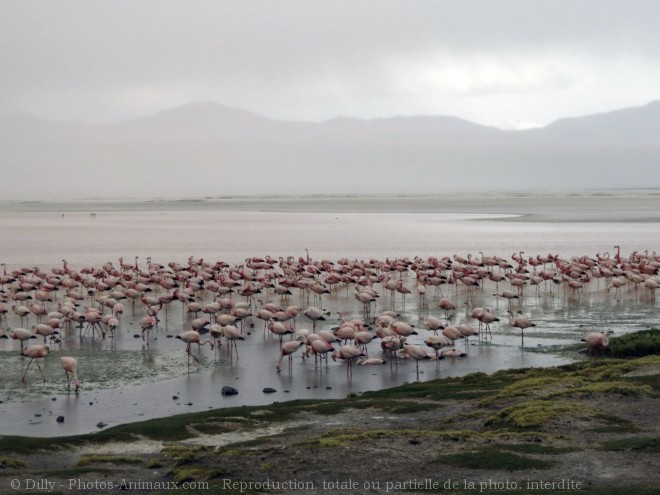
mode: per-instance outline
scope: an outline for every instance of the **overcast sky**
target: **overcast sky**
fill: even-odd
[[[320,120],[339,115],[369,118],[396,115],[432,114],[451,115],[502,128],[521,128],[546,124],[560,117],[582,115],[642,104],[660,97],[660,2],[653,0],[514,0],[451,1],[427,0],[263,0],[259,1],[107,0],[0,0],[0,113],[24,113],[53,120],[113,122],[200,100],[210,100],[280,119]]]

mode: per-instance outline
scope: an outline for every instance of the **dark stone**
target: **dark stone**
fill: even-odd
[[[194,404],[192,402],[189,402],[184,405],[191,406]]]
[[[326,390],[330,390],[333,388],[330,386],[326,386]]]
[[[273,388],[267,387],[263,389],[263,393],[273,393],[277,392],[277,390]]]
[[[63,416],[58,416],[56,419],[57,422],[59,423],[63,423],[65,421],[65,417]]]
[[[96,424],[97,428],[103,428],[107,426],[107,424],[103,422],[100,422]]]
[[[179,398],[179,397],[175,395],[171,398],[174,400],[178,400]]]
[[[142,337],[138,334],[134,334],[134,335],[133,337],[137,339],[137,338],[141,338]]]
[[[221,394],[224,395],[236,395],[239,393],[238,390],[230,386],[223,386],[221,390]]]
[[[409,440],[409,443],[413,445],[419,445],[421,443],[419,439],[414,438]]]
[[[54,397],[50,400],[55,401],[58,399],[55,397]]]

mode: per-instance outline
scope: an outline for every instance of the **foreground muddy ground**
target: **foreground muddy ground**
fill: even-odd
[[[333,401],[291,401],[266,406],[223,409],[164,418],[102,430],[92,435],[45,439],[7,436],[0,438],[0,493],[108,493],[126,488],[131,493],[414,493],[560,493],[570,491],[593,494],[656,494],[660,488],[660,356],[649,356],[629,360],[597,358],[561,367],[503,371],[490,375],[478,373],[459,378],[417,383]]]

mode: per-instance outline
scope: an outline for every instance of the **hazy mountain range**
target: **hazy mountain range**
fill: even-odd
[[[660,100],[641,107],[613,111],[608,113],[559,120],[543,128],[520,131],[507,131],[445,116],[412,116],[368,120],[340,117],[317,123],[280,121],[209,102],[194,103],[117,124],[53,123],[25,116],[0,116],[0,193],[3,199],[122,197],[213,196],[240,194],[392,193],[426,193],[467,190],[501,190],[634,187],[660,187]]]

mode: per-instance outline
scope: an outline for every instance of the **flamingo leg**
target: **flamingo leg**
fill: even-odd
[[[43,379],[44,384],[46,383],[46,379],[41,368],[39,364],[39,362],[37,359],[37,366],[40,372]]]
[[[28,370],[31,364],[34,359],[33,357],[29,362],[22,377],[22,383],[25,383],[25,378]]]

